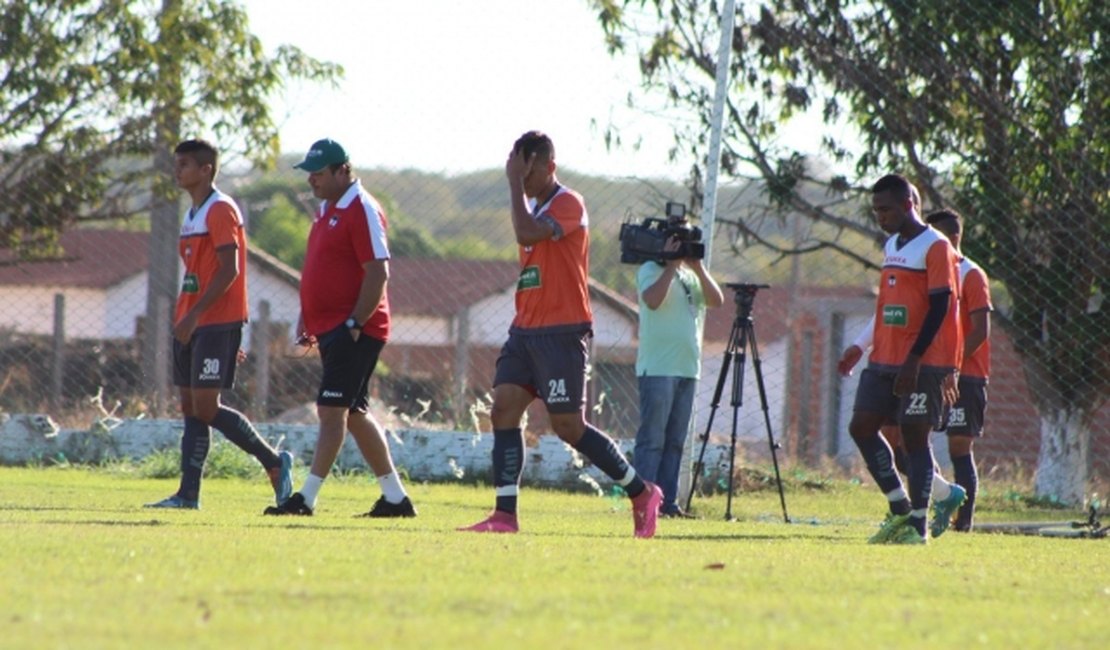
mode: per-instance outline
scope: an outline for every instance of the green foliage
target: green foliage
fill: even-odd
[[[261,466],[256,460],[231,443],[217,439],[213,441],[206,463],[203,476],[207,479],[222,478],[257,479],[264,476]],[[181,455],[179,449],[164,449],[152,453],[138,462],[137,471],[138,476],[151,479],[179,479],[181,474]]]
[[[439,241],[439,244],[443,252],[443,257],[450,259],[497,260],[509,260],[516,259],[517,253],[515,247],[493,244],[488,239],[476,234],[470,234]]]
[[[391,254],[399,257],[422,258],[443,258],[443,248],[440,243],[434,240],[425,228],[413,226],[394,226],[390,229],[389,240]]]
[[[259,246],[293,268],[300,269],[303,265],[306,239],[311,226],[309,218],[299,207],[292,205],[284,194],[275,193],[264,212],[251,222],[251,243]]]
[[[846,203],[867,201],[859,192],[882,174],[899,170],[920,186],[926,206],[954,207],[965,216],[964,251],[1007,289],[1013,309],[996,315],[1025,359],[1033,399],[1044,420],[1064,412],[1090,418],[1110,396],[1110,337],[1105,302],[1110,266],[1110,158],[1110,50],[1103,46],[1110,33],[1110,14],[1101,0],[1054,3],[984,3],[968,0],[880,1],[772,0],[756,8],[741,5],[734,28],[721,171],[727,177],[757,176],[767,208],[726,217],[742,238],[767,246],[749,227],[752,218],[774,212],[794,214],[833,228],[795,246],[795,250],[835,250],[867,263],[833,235],[841,231],[874,237],[875,227]],[[611,51],[634,50],[640,58],[645,86],[698,117],[698,124],[676,126],[675,140],[701,165],[707,153],[721,3],[691,3],[680,0],[592,0]],[[832,168],[782,143],[782,136],[800,124],[791,119],[812,108],[826,122],[819,143]],[[1060,444],[1045,442],[1048,449],[1078,448],[1087,431],[1070,431]],[[1087,477],[1085,460],[1062,452],[1074,465],[1055,474]]]
[[[0,194],[7,198],[0,230],[0,245],[25,258],[54,252],[59,232],[73,222],[125,218],[142,213],[150,197],[151,156],[167,157],[166,147],[185,137],[203,136],[215,140],[225,154],[238,151],[258,164],[271,164],[280,148],[269,107],[271,98],[289,81],[300,79],[333,82],[343,73],[340,67],[313,59],[294,47],[282,46],[269,56],[249,30],[244,7],[230,0],[90,0],[64,3],[50,0],[13,0],[6,2],[0,21],[0,130]],[[153,189],[161,196],[173,195],[171,176],[156,176]]]

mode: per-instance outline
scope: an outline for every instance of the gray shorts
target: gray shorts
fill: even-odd
[[[588,356],[588,341],[591,331],[570,333],[525,335],[511,333],[497,360],[493,385],[512,384],[521,386],[543,401],[550,413],[570,413],[582,410],[585,405],[585,387]]]
[[[949,409],[947,416],[947,425],[945,431],[948,435],[955,435],[975,437],[982,437],[987,400],[987,385],[982,379],[966,379],[961,377],[958,382],[959,398],[954,406]]]
[[[194,388],[216,388],[227,389],[233,387],[242,335],[241,326],[236,326],[232,329],[225,328],[197,330],[187,344],[182,344],[174,338],[173,345],[173,378],[175,386]]]
[[[882,415],[887,421],[899,424],[926,422],[930,429],[937,429],[943,420],[944,412],[942,386],[947,373],[923,371],[919,373],[916,389],[907,395],[899,397],[893,391],[896,375],[867,368],[862,372],[855,399],[854,410]]]

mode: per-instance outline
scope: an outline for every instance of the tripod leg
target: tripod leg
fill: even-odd
[[[739,411],[743,401],[743,379],[746,356],[745,351],[747,343],[747,331],[743,326],[743,320],[737,319],[735,324],[737,348],[733,356],[734,365],[732,391],[730,403],[732,410],[732,418],[730,440],[729,471],[725,519],[729,521],[734,519],[731,510],[734,491],[735,475],[735,460],[738,432],[738,421]]]
[[[686,504],[686,510],[690,510],[693,496],[696,491],[697,483],[700,475],[704,470],[704,457],[711,431],[714,418],[720,402],[724,384],[728,374],[728,370],[734,354],[731,345],[732,336],[730,335],[730,343],[726,350],[711,403],[708,419],[697,461],[694,466],[691,478],[691,485]]]
[[[786,505],[777,456],[777,450],[779,446],[774,439],[763,377],[761,369],[761,362],[754,332],[754,324],[748,319],[747,328],[750,332],[749,340],[752,352],[752,363],[754,370],[762,408],[767,435],[785,524],[790,522]]]
[[[733,322],[715,387],[710,411],[697,462],[694,467],[691,483],[691,488],[687,499],[686,510],[690,509],[699,476],[704,470],[704,457],[715,415],[717,411],[729,372],[737,357],[738,350],[742,352],[740,345],[742,327],[738,317]],[[733,452],[730,458],[730,462],[728,482],[728,505],[726,509],[726,520],[731,516],[732,478],[732,461],[735,451],[735,421],[733,427],[732,444]],[[735,392],[735,374],[734,376],[734,394]]]

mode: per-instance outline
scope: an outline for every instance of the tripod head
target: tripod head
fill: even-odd
[[[734,301],[737,306],[738,317],[743,318],[750,316],[755,296],[760,289],[766,289],[770,288],[770,284],[736,283],[725,283],[726,287],[734,291]]]

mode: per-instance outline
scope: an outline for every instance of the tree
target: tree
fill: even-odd
[[[1084,498],[1090,471],[1092,417],[1105,404],[1110,382],[1110,326],[1103,300],[1110,263],[1110,146],[1110,49],[1106,48],[1110,14],[1101,0],[1048,3],[1021,1],[986,5],[968,0],[770,0],[737,20],[732,37],[731,81],[726,110],[721,174],[759,178],[770,210],[796,213],[838,229],[878,235],[871,223],[838,207],[879,174],[898,169],[910,175],[933,205],[952,205],[969,217],[964,250],[1005,286],[1013,304],[1008,313],[996,315],[1017,345],[1041,422],[1041,445],[1036,493],[1075,504]],[[717,55],[719,4],[688,0],[592,0],[612,53],[636,48],[646,90],[661,90],[674,106],[693,110],[701,122],[676,132],[676,149],[704,161]],[[785,128],[798,128],[794,118],[806,111],[818,112],[828,127],[813,139],[842,174],[819,174],[811,157],[778,144]],[[836,249],[839,243],[830,236],[816,244]],[[857,144],[840,137],[849,131],[861,134]],[[826,188],[819,196],[804,190],[816,185]],[[744,229],[743,219],[734,219],[731,226]]]
[[[283,45],[267,58],[259,41],[247,31],[247,15],[237,3],[224,0],[104,0],[73,2],[42,0],[11,0],[0,17],[0,112],[6,116],[0,124],[0,193],[17,199],[5,201],[0,244],[26,256],[52,248],[61,229],[76,222],[133,217],[146,212],[152,194],[177,198],[171,174],[163,174],[150,183],[151,160],[184,134],[211,137],[227,152],[242,152],[254,163],[271,164],[280,148],[268,103],[288,79],[335,80],[343,71],[337,66],[316,61],[295,48]]]
[[[0,224],[1,243],[22,258],[53,253],[61,230],[80,221],[117,219],[151,214],[150,260],[175,260],[179,193],[172,185],[172,149],[178,140],[201,134],[216,141],[225,153],[240,152],[257,164],[272,164],[280,148],[268,101],[290,79],[333,81],[343,73],[340,67],[315,60],[294,47],[283,46],[267,57],[259,40],[249,32],[246,13],[238,3],[227,0],[103,0],[64,2],[49,0],[11,0],[0,18],[0,113],[8,116],[0,125],[0,191],[8,198]],[[174,264],[150,264],[147,324],[157,324],[176,295],[177,270]],[[156,358],[155,328],[149,327],[143,358]]]
[[[292,205],[285,194],[275,193],[263,212],[253,220],[249,231],[252,245],[258,246],[293,268],[300,270],[303,265],[307,237],[311,227],[311,216],[297,206]]]

